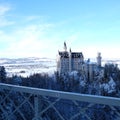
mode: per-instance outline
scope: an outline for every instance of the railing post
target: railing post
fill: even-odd
[[[34,116],[33,120],[42,120],[42,119],[40,115],[41,108],[40,104],[40,100],[41,101],[39,96],[37,95],[35,95],[34,98]]]

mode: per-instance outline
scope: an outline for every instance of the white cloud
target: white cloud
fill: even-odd
[[[4,18],[0,18],[0,27],[8,26],[9,25],[13,25],[15,23],[13,21],[9,21]]]
[[[39,22],[44,22],[45,19],[47,19],[47,16],[34,15],[29,15],[31,16],[26,16],[26,18],[24,17],[26,19],[24,20],[28,22],[37,20],[38,21],[39,19]]]
[[[15,23],[13,21],[9,21],[7,17],[10,16],[8,14],[9,10],[10,12],[12,8],[10,4],[1,4],[0,7],[0,27],[3,27],[9,25],[13,25]]]
[[[84,31],[84,29],[77,32],[69,32],[71,31],[65,29],[64,26],[67,22],[68,21],[51,24],[49,23],[45,23],[46,19],[45,21],[46,16],[26,16],[20,16],[15,14],[17,17],[14,18],[14,17],[10,12],[12,9],[11,5],[7,4],[1,4],[0,7],[0,27],[4,29],[0,29],[0,43],[1,47],[3,47],[0,51],[0,56],[3,57],[35,57],[33,56],[40,57],[55,57],[58,49],[61,50],[63,47],[63,42],[66,41],[69,49],[70,46],[73,51],[79,51],[83,52],[84,56],[87,58],[95,58],[97,54],[97,52],[101,52],[103,57],[115,57],[120,58],[118,55],[118,51],[120,51],[119,46],[115,48],[111,46],[107,45],[100,46],[92,41],[92,39],[95,39],[100,40],[99,36],[95,35],[95,31],[94,33],[86,31]],[[14,21],[10,21],[11,17],[17,22],[14,24]],[[13,25],[8,28],[9,27],[7,26],[12,24]],[[96,44],[98,46],[93,46]],[[15,18],[17,18],[17,20],[15,20]]]
[[[0,7],[0,16],[4,16],[7,12],[11,10],[11,8],[9,4],[1,4]]]
[[[95,58],[96,59],[98,51],[99,53],[100,51],[103,59],[104,59],[108,58],[106,59],[119,58],[120,58],[120,55],[118,53],[120,50],[120,48],[118,47],[114,47],[110,45],[111,46],[105,46],[107,47],[101,46],[95,46],[89,45],[91,46],[85,46],[87,47],[84,46],[80,48],[75,49],[78,51],[82,50],[80,51],[83,52],[85,58]]]
[[[45,23],[44,20],[47,17],[41,16],[26,16],[19,16],[19,17],[15,14],[13,15],[11,14],[12,6],[9,4],[1,4],[0,7],[0,29],[1,27],[0,34],[0,45],[1,47],[0,52],[0,56],[3,57],[30,57],[35,56],[44,57],[48,55],[50,56],[52,54],[47,53],[51,51],[52,51],[50,45],[52,46],[51,42],[52,44],[54,40],[54,39],[47,36],[51,30],[53,26],[53,24]],[[15,20],[16,17],[20,19],[16,20],[16,24],[15,25],[13,21],[10,21],[11,18]],[[11,24],[13,25],[8,27],[10,28],[5,27],[8,25],[12,25]],[[53,49],[54,51],[54,47],[52,47]],[[15,17],[13,16],[15,15]]]
[[[51,54],[53,51],[56,52],[54,45],[52,45],[56,39],[53,39],[53,37],[48,37],[54,25],[53,24],[45,23],[44,21],[40,22],[39,21],[39,20],[44,17],[38,16],[22,16],[18,18],[20,18],[18,22],[17,20],[15,25],[14,23],[15,22],[9,21],[9,18],[14,17],[13,15],[10,15],[11,7],[9,4],[1,4],[0,7],[0,28],[1,26],[0,35],[0,44],[1,48],[0,51],[0,56],[3,57],[35,57],[33,56],[40,57],[50,57],[56,55],[54,54],[55,53]],[[14,24],[14,25],[9,27],[10,28],[6,28],[7,25],[11,25],[9,24]]]
[[[56,39],[50,38],[47,37],[47,34],[52,27],[52,24],[43,24],[37,25],[33,24],[35,25],[30,25],[22,26],[13,31],[12,33],[8,35],[4,33],[1,30],[0,34],[3,36],[3,40],[7,35],[8,37],[6,39],[6,43],[8,47],[2,51],[0,51],[0,56],[11,57],[43,57],[48,57],[55,56],[55,52],[57,52],[53,49],[56,49],[53,44]],[[51,54],[51,50],[52,52],[54,51],[53,55]]]

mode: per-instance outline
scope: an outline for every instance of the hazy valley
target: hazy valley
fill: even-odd
[[[56,61],[55,59],[41,58],[36,58],[32,57],[34,58],[24,58],[12,59],[4,58],[0,59],[0,66],[4,66],[6,70],[7,74],[7,76],[18,75],[18,76],[21,75],[21,76],[26,77],[35,73],[45,73],[43,72],[47,73],[46,72],[50,74],[52,74],[56,69]]]

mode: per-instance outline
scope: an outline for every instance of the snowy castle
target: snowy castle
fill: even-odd
[[[81,52],[73,52],[72,53],[71,48],[68,52],[66,42],[64,42],[64,47],[63,51],[58,51],[57,60],[57,70],[59,74],[62,74],[74,71],[77,71],[81,73],[84,73],[86,76],[90,81],[93,80],[94,71],[99,69],[100,71],[101,67],[101,62],[102,56],[101,58],[101,53],[98,53],[98,55],[96,59],[97,62],[95,63],[90,62],[90,60],[85,61],[84,58],[83,53]]]
[[[62,51],[58,51],[57,62],[57,71],[60,73],[70,72],[75,71],[80,71],[82,69],[82,65],[84,61],[84,58],[82,52],[72,52],[70,48],[69,53],[67,50],[67,46],[65,42],[64,43],[64,50]]]

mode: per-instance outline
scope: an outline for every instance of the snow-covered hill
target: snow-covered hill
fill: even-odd
[[[0,66],[4,66],[6,70],[8,76],[16,75],[20,75],[24,77],[31,75],[35,73],[44,73],[46,72],[50,74],[54,72],[56,69],[56,61],[55,59],[43,58],[36,58],[32,57],[34,58],[24,58],[12,59],[4,58],[0,59]]]

